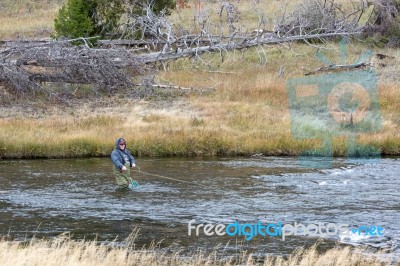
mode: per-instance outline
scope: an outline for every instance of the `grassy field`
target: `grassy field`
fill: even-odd
[[[49,37],[53,30],[53,21],[61,4],[65,0],[38,0],[34,1],[20,0],[15,1],[11,0],[2,0],[0,4],[0,39],[31,38],[44,38]]]
[[[0,105],[0,158],[15,158],[108,156],[113,148],[114,139],[121,136],[127,138],[128,146],[135,155],[143,156],[248,155],[259,153],[267,155],[297,155],[306,150],[312,149],[317,150],[322,146],[319,139],[296,140],[291,133],[291,121],[286,90],[286,81],[291,78],[304,77],[304,73],[322,66],[315,56],[317,48],[306,44],[297,43],[289,45],[272,46],[225,54],[223,61],[219,55],[207,55],[201,60],[182,59],[167,64],[166,69],[158,73],[157,80],[163,84],[169,83],[191,88],[213,88],[211,92],[203,93],[193,92],[184,97],[165,96],[164,92],[155,95],[154,99],[136,99],[113,95],[77,101],[71,106],[61,106],[36,99],[20,99]],[[382,116],[382,128],[379,132],[359,134],[356,141],[381,149],[383,155],[400,155],[400,79],[398,75],[400,63],[400,50],[377,48],[358,41],[352,41],[348,47],[346,63],[353,63],[360,54],[369,49],[394,58],[381,60],[373,58],[372,62],[378,74],[378,84],[380,111]],[[34,4],[29,1],[18,1],[19,5],[6,1],[0,13],[9,15],[0,16],[0,38],[11,39],[17,36],[34,37],[48,36],[60,1],[39,1]],[[333,138],[333,155],[345,157],[347,134]],[[333,41],[322,50],[333,63],[340,63],[340,53],[338,43]],[[192,8],[173,14],[174,21],[189,21],[193,15]],[[241,2],[239,6],[244,17],[254,26],[257,18],[251,15],[250,7]],[[261,1],[268,13],[278,8],[279,1],[266,1]],[[324,122],[312,121],[310,130],[320,127]],[[8,92],[0,87],[0,96],[7,99]]]
[[[331,249],[322,253],[317,250],[317,245],[305,250],[300,249],[289,256],[285,258],[268,256],[264,258],[256,258],[244,251],[239,257],[230,259],[226,258],[220,258],[216,253],[206,254],[200,251],[190,256],[181,256],[179,252],[172,254],[168,254],[160,251],[156,245],[147,248],[139,249],[133,248],[135,244],[117,247],[110,245],[101,244],[94,241],[74,241],[64,237],[60,237],[52,240],[42,240],[34,239],[27,243],[21,243],[3,240],[0,240],[0,265],[13,265],[17,266],[22,265],[89,265],[184,265],[263,265],[267,266],[272,265],[284,266],[295,265],[333,265],[337,266],[352,265],[385,265],[391,262],[394,266],[397,262],[383,253],[378,253],[372,254],[367,250],[360,248],[340,247]]]

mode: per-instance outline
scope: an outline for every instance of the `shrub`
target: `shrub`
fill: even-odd
[[[98,36],[103,36],[110,34],[118,34],[119,32],[121,17],[125,15],[129,16],[133,14],[136,15],[142,15],[146,7],[150,4],[152,11],[156,14],[163,12],[168,15],[170,14],[171,10],[175,8],[176,4],[175,0],[152,0],[148,2],[138,0],[126,5],[126,1],[122,0],[68,0],[66,4],[61,8],[55,22],[56,37],[64,36],[65,37],[72,38]]]
[[[87,1],[79,0],[68,0],[68,2],[61,8],[57,17],[55,20],[55,25],[56,37],[64,36],[65,37],[71,38],[86,37],[93,36],[94,31],[94,27],[93,22],[89,16],[91,10],[91,6]]]

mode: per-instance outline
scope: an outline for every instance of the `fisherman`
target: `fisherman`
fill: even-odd
[[[130,173],[130,169],[136,167],[135,161],[133,157],[128,149],[126,149],[126,141],[122,138],[118,138],[115,144],[115,148],[111,155],[111,159],[113,163],[113,172],[115,176],[119,191],[120,190],[125,190],[129,189],[129,185],[131,181]]]

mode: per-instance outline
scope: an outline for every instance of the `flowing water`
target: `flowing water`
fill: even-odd
[[[138,159],[142,173],[133,172],[133,177],[142,185],[135,191],[117,192],[110,159],[26,160],[14,160],[0,161],[0,234],[19,240],[33,237],[53,237],[69,231],[73,238],[96,238],[101,241],[116,241],[120,244],[135,228],[140,230],[135,242],[140,246],[159,240],[161,249],[176,251],[217,250],[227,255],[245,250],[261,254],[288,254],[298,247],[313,245],[318,237],[306,236],[289,236],[283,241],[280,237],[256,236],[248,242],[243,237],[217,236],[205,236],[202,230],[197,237],[194,229],[188,237],[188,222],[195,219],[194,226],[201,223],[228,224],[237,221],[241,223],[274,222],[281,221],[285,224],[301,223],[305,225],[323,223],[347,224],[351,227],[378,225],[384,229],[384,236],[371,236],[340,232],[335,235],[325,236],[322,245],[329,247],[339,243],[383,248],[394,254],[399,254],[400,232],[400,158],[383,158],[375,161],[335,159],[328,165],[324,159],[313,159],[313,163],[320,163],[324,168],[304,168],[298,158],[282,157],[259,158],[157,159]]]

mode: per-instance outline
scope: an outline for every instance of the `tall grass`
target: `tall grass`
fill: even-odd
[[[150,245],[148,248],[136,249],[133,243],[129,242],[123,246],[119,245],[99,243],[95,241],[80,241],[72,240],[66,236],[50,240],[33,239],[27,243],[16,242],[3,240],[0,241],[0,265],[40,265],[44,266],[49,265],[80,265],[84,266],[88,265],[122,265],[216,265],[279,265],[283,266],[296,265],[330,265],[339,266],[344,265],[348,266],[355,265],[385,265],[391,262],[396,263],[395,259],[388,255],[379,252],[375,253],[362,248],[342,247],[333,248],[324,252],[319,252],[316,244],[308,249],[300,249],[287,257],[272,256],[256,257],[246,252],[242,252],[239,257],[229,258],[220,257],[214,252],[207,254],[201,251],[191,255],[183,255],[178,252],[172,253],[166,253],[161,250],[155,245]]]

